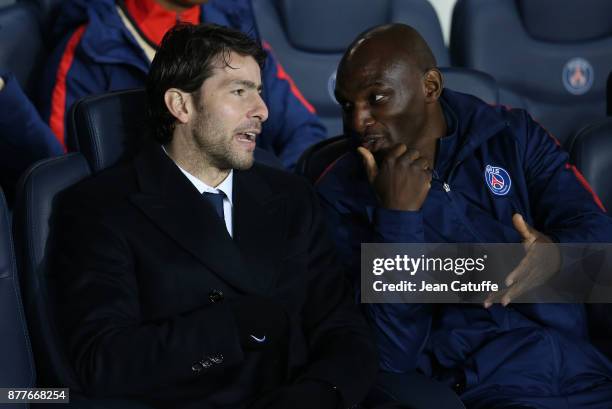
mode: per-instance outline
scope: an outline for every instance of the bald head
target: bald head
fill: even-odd
[[[423,73],[429,69],[436,67],[437,64],[434,56],[430,48],[421,35],[413,27],[403,24],[397,23],[376,27],[361,34],[356,39],[349,47],[341,60],[340,67],[346,64],[359,64],[363,59],[382,58],[396,59],[404,63],[416,68]]]
[[[426,150],[431,150],[431,141],[444,134],[445,124],[438,99],[443,89],[442,75],[436,67],[436,62],[431,50],[420,34],[410,26],[399,24],[392,24],[374,28],[363,33],[354,41],[344,55],[338,69],[336,81],[336,98],[342,107],[345,130],[360,137],[370,151],[381,151],[395,143],[403,143],[409,147],[423,149],[422,144],[427,144]]]

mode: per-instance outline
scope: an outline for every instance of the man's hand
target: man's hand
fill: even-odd
[[[413,211],[419,210],[426,198],[431,185],[432,172],[430,163],[416,150],[408,150],[405,144],[397,144],[385,153],[379,169],[372,153],[364,147],[359,147],[358,151],[362,158],[369,182],[373,185],[383,207],[396,210]]]
[[[1,92],[4,87],[5,83],[3,78],[1,76],[0,79],[0,90]]]
[[[488,296],[484,303],[484,307],[489,308],[494,302],[499,302],[506,307],[509,303],[530,290],[543,284],[559,271],[561,264],[561,258],[559,249],[551,239],[527,224],[520,214],[514,214],[512,220],[515,228],[521,235],[523,239],[522,243],[525,250],[526,254],[517,267],[506,277],[505,282],[508,288]]]

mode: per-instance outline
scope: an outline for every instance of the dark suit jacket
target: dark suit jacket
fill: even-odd
[[[258,395],[277,388],[281,382],[312,378],[336,385],[348,407],[364,397],[376,372],[375,348],[337,263],[332,243],[326,235],[319,207],[312,189],[298,176],[256,164],[251,170],[234,172],[234,238],[229,237],[223,222],[158,145],[142,153],[130,163],[106,171],[71,188],[60,199],[56,231],[59,247],[55,253],[55,270],[59,276],[63,307],[60,319],[69,347],[69,354],[86,392],[106,396],[137,396],[162,407],[245,407]],[[232,302],[253,295],[271,297],[289,317],[288,351],[280,358],[264,349],[258,351],[242,350],[239,340]]]

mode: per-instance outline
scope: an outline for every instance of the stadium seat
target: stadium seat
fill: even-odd
[[[439,69],[443,75],[444,87],[456,91],[476,96],[485,102],[494,105],[500,103],[500,96],[497,81],[490,75],[483,72],[471,69],[455,67],[443,67]],[[513,106],[518,109],[521,106]]]
[[[148,409],[136,401],[89,399],[82,394],[82,389],[67,358],[63,340],[58,330],[56,312],[57,300],[55,290],[55,277],[49,265],[48,254],[53,248],[53,208],[57,195],[66,188],[90,175],[90,169],[84,157],[79,153],[72,153],[64,156],[41,161],[31,167],[24,175],[20,183],[14,215],[15,240],[25,308],[38,375],[37,385],[43,387],[70,387],[70,405],[65,406],[70,409]]]
[[[313,185],[323,173],[327,167],[331,165],[334,161],[351,148],[355,148],[354,142],[347,137],[340,135],[317,143],[306,150],[301,156],[295,168],[295,172],[307,178]],[[444,86],[449,89],[474,95],[486,102],[490,104],[495,104],[499,103],[499,97],[498,88],[495,80],[490,75],[474,70],[462,68],[449,67],[440,69],[443,75]]]
[[[51,277],[47,264],[47,240],[50,228],[53,200],[57,193],[89,175],[89,167],[80,154],[71,154],[63,157],[44,160],[32,166],[24,175],[20,182],[14,212],[14,218],[16,250],[21,278],[24,304],[32,340],[32,345],[38,372],[38,382],[43,385],[64,385],[74,388],[78,385],[62,352],[63,350],[56,331],[53,308],[54,304]]]
[[[435,11],[427,0],[336,0],[332,1],[324,0],[294,1],[290,0],[253,0],[253,7],[259,33],[265,42],[269,43],[274,53],[282,63],[308,101],[312,103],[328,131],[328,135],[342,134],[341,112],[333,94],[337,64],[346,49],[359,33],[374,26],[394,22],[406,23],[416,28],[424,37],[432,49],[440,67],[449,65],[448,51],[444,44],[441,28]]]
[[[60,11],[61,6],[66,0],[19,0],[19,1],[33,4],[38,9],[40,18],[42,25],[46,30],[52,30],[52,25]]]
[[[580,171],[601,200],[604,206],[608,211],[612,211],[612,182],[609,177],[612,173],[612,118],[606,118],[587,126],[575,135],[571,143],[570,160]]]
[[[89,164],[94,174],[123,160],[132,157],[144,144],[148,143],[146,119],[146,95],[144,89],[127,90],[111,92],[99,95],[85,97],[73,105],[69,113],[68,132],[67,142],[69,151],[78,151],[82,153]],[[257,148],[255,152],[256,161],[281,169],[283,168],[280,160],[270,153],[261,149]]]
[[[18,3],[0,9],[0,72],[9,71],[13,72],[19,83],[30,98],[36,95],[36,84],[42,69],[44,58],[44,51],[41,30],[36,9],[27,3]]]
[[[0,364],[0,386],[7,388],[29,388],[34,387],[36,378],[33,358],[31,354],[30,342],[22,304],[10,225],[7,207],[2,190],[0,188]],[[8,404],[2,404],[2,408],[13,409],[28,407],[23,404]]]
[[[612,172],[612,117],[608,117],[587,126],[577,133],[572,141],[570,153],[570,160],[581,172],[592,188],[598,195],[609,214],[612,210],[612,183],[608,177]],[[612,304],[588,304],[587,308],[589,319],[591,342],[612,360]]]
[[[497,80],[501,90],[501,102],[513,105],[516,98],[523,98],[526,110],[567,147],[568,138],[585,125],[605,115],[605,95],[606,79],[612,65],[612,18],[612,2],[605,0],[588,0],[577,2],[565,2],[560,6],[558,0],[458,0],[455,6],[452,20],[450,48],[453,65],[472,68],[489,73]]]

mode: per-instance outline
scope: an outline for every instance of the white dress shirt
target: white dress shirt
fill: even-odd
[[[230,236],[233,237],[233,170],[231,170],[227,176],[216,188],[208,185],[196,177],[185,170],[173,161],[175,164],[186,177],[202,195],[203,192],[219,193],[224,192],[223,205],[224,219],[227,230]],[[168,154],[164,147],[162,146],[166,154]],[[171,160],[173,159],[168,155]]]

